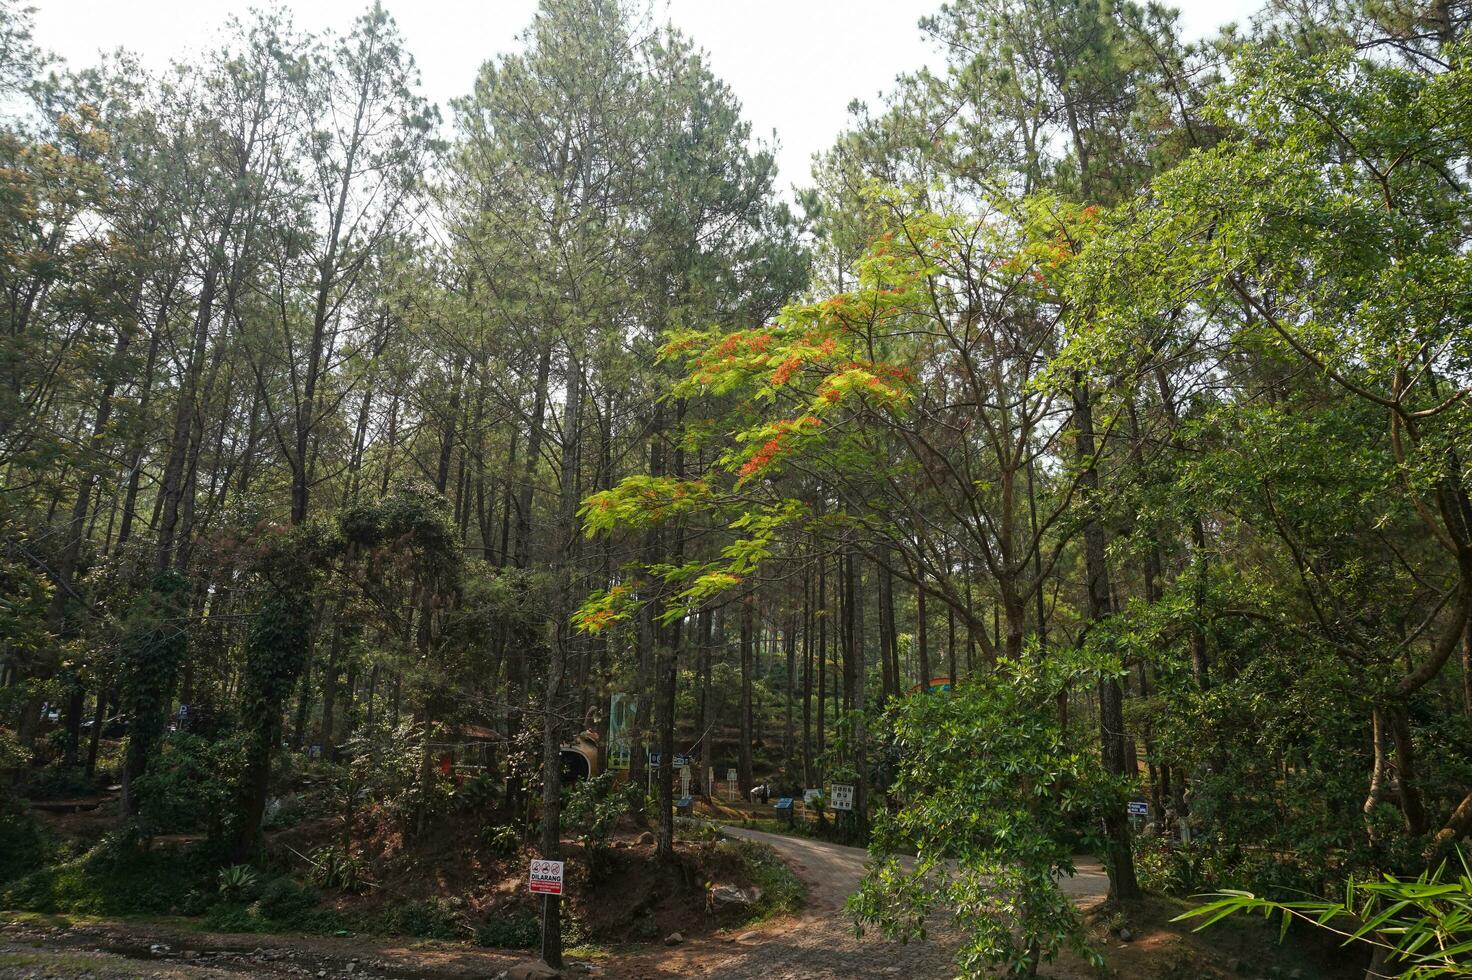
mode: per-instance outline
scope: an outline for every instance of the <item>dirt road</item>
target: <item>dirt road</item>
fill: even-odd
[[[722,829],[729,836],[755,840],[770,846],[792,865],[810,886],[810,908],[815,909],[840,906],[844,900],[857,889],[868,855],[866,850],[809,839],[784,836],[728,826]],[[1075,857],[1077,875],[1060,881],[1062,891],[1082,904],[1107,896],[1108,882],[1103,866],[1094,858]]]
[[[948,978],[954,976],[952,940],[943,932],[931,939],[906,945],[886,941],[872,932],[858,937],[851,919],[842,911],[843,901],[857,889],[868,856],[865,850],[809,839],[783,836],[729,826],[722,829],[728,835],[767,843],[785,859],[809,885],[808,907],[800,918],[771,923],[726,942],[705,941],[608,965],[608,976],[628,980],[673,977],[719,977],[723,980],[859,980],[863,978]],[[1080,859],[1079,875],[1062,883],[1065,891],[1083,903],[1105,897],[1108,881],[1101,866],[1090,859]]]

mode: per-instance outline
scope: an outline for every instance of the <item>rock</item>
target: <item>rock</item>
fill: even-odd
[[[742,943],[755,941],[760,938],[760,934],[755,931],[751,931],[739,934],[734,941]]]
[[[506,973],[506,980],[545,980],[561,976],[560,972],[552,968],[540,959],[519,964],[509,969]]]
[[[1121,928],[1118,935],[1121,942],[1124,943],[1130,943],[1134,937],[1132,931],[1127,927],[1125,928]]]
[[[716,884],[710,887],[709,894],[709,901],[712,906],[730,906],[749,907],[757,903],[761,897],[761,890],[755,887],[745,890],[733,886]]]
[[[655,842],[655,838],[652,832],[645,831],[638,839],[638,843],[641,845],[653,845]]]
[[[675,946],[683,943],[683,936],[677,931],[665,937],[664,942],[666,946]]]

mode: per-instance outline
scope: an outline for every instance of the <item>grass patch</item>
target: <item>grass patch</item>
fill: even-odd
[[[104,965],[98,958],[81,954],[39,952],[35,953],[23,952],[0,952],[0,969],[25,969],[44,968],[47,976],[55,975],[55,971],[61,970],[92,974]]]
[[[237,903],[220,903],[209,908],[201,921],[203,931],[226,933],[300,934],[335,935],[352,931],[347,920],[335,910],[316,908],[306,910],[288,920],[274,918],[264,913],[258,902],[246,905]]]

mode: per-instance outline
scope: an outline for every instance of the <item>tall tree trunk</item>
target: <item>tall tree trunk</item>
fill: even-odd
[[[566,668],[571,659],[573,639],[571,619],[576,581],[575,568],[580,537],[577,518],[582,386],[581,366],[573,350],[567,352],[566,396],[560,464],[560,492],[558,512],[558,533],[561,538],[552,568],[557,585],[553,619],[549,626],[549,653],[544,692],[541,854],[545,860],[560,860],[561,815],[560,810],[561,774],[561,714],[565,700],[564,683]],[[543,961],[557,970],[562,967],[561,898],[548,895],[541,947]]]
[[[1079,485],[1084,513],[1083,533],[1089,614],[1092,622],[1101,623],[1112,614],[1111,590],[1106,558],[1105,532],[1100,513],[1099,489],[1091,395],[1082,374],[1074,377],[1073,397],[1077,463],[1080,468]],[[1103,677],[1098,684],[1101,759],[1107,772],[1133,780],[1137,774],[1128,772],[1126,762],[1122,690],[1117,678]],[[1133,864],[1129,826],[1125,813],[1111,810],[1104,817],[1111,898],[1118,900],[1136,900],[1141,895]]]
[[[740,734],[738,762],[738,786],[744,799],[753,787],[753,754],[752,749],[753,727],[752,683],[753,679],[753,617],[754,597],[748,596],[742,599],[740,629]]]

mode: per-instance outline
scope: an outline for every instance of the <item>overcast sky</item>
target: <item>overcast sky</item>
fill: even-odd
[[[873,102],[897,75],[941,59],[916,26],[920,17],[937,9],[941,0],[658,0],[658,9],[709,52],[714,71],[732,87],[759,137],[778,136],[781,185],[806,182],[811,155],[827,147],[846,123],[846,106],[855,98]],[[99,51],[122,47],[138,53],[146,66],[157,67],[209,45],[228,13],[248,10],[251,0],[35,0],[37,43],[78,67],[93,63]],[[509,49],[534,12],[538,0],[385,0],[422,72],[425,96],[445,107],[449,99],[468,92],[481,62]],[[1197,38],[1229,20],[1245,20],[1259,0],[1184,0],[1180,5],[1186,34]],[[299,28],[346,30],[368,0],[286,0]]]

